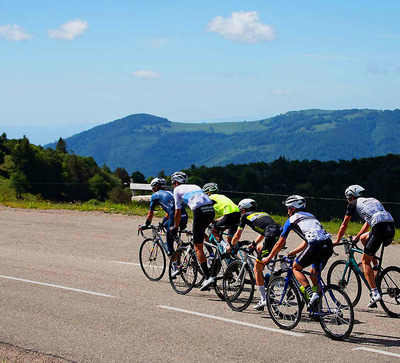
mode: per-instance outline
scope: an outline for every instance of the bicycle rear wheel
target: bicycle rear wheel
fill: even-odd
[[[353,328],[354,322],[354,313],[353,306],[349,297],[343,289],[335,285],[326,285],[323,291],[323,296],[321,297],[316,315],[320,317],[320,324],[327,336],[334,340],[344,340],[349,336]]]
[[[141,268],[143,272],[148,279],[152,281],[156,281],[160,280],[163,276],[165,272],[166,268],[166,256],[164,251],[159,242],[154,240],[153,238],[146,238],[142,243],[139,250],[139,259]]]
[[[235,260],[227,268],[224,274],[223,281],[223,292],[225,301],[232,310],[241,312],[246,309],[252,301],[254,295],[255,285],[255,281],[252,272],[248,266],[243,267],[244,263],[240,260]]]
[[[273,278],[270,282],[267,289],[267,306],[271,317],[275,324],[281,328],[287,330],[291,330],[297,326],[301,317],[301,298],[297,289],[292,282],[286,283],[286,278],[282,276],[278,276]]]
[[[377,284],[378,289],[382,296],[380,303],[385,312],[391,317],[398,318],[400,317],[400,268],[396,266],[389,266],[383,270],[381,274],[379,274]]]
[[[362,285],[360,276],[356,272],[353,266],[349,265],[346,271],[346,267],[347,261],[343,260],[336,260],[330,267],[328,271],[327,277],[327,281],[328,285],[333,284],[337,285],[345,290],[349,297],[354,308],[357,305],[360,299],[362,290]]]
[[[215,280],[213,284],[212,285],[214,290],[218,297],[222,300],[224,300],[223,285],[223,278],[226,270],[228,266],[228,262],[230,263],[232,257],[226,254],[222,255],[221,254],[221,259],[220,259],[217,254],[215,257],[210,271],[211,275]]]
[[[196,257],[193,250],[189,252],[187,248],[180,248],[175,251],[172,256],[170,261],[169,268],[169,277],[170,283],[173,289],[179,294],[186,294],[191,291],[195,284],[197,276],[197,266]]]

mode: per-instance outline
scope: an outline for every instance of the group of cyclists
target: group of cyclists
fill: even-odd
[[[258,211],[256,201],[249,198],[242,199],[237,205],[230,199],[220,193],[217,184],[213,182],[205,184],[202,188],[194,184],[188,184],[188,175],[180,170],[171,175],[173,193],[166,190],[166,181],[162,178],[155,178],[151,181],[152,195],[145,225],[150,226],[155,208],[158,204],[166,213],[163,223],[167,231],[168,256],[174,252],[174,236],[180,228],[186,228],[188,217],[184,206],[189,207],[193,213],[192,227],[194,247],[205,279],[200,289],[202,291],[207,290],[214,281],[210,273],[203,247],[206,229],[213,223],[211,232],[218,241],[222,231],[228,229],[229,234],[227,250],[230,251],[240,239],[246,225],[259,234],[250,247],[255,248],[257,252],[254,274],[260,295],[260,299],[254,309],[263,310],[267,303],[263,271],[265,265],[269,264],[285,245],[290,230],[299,235],[303,242],[286,255],[296,257],[293,266],[293,273],[309,298],[309,307],[319,300],[317,288],[317,274],[323,270],[333,253],[333,246],[339,243],[346,231],[350,219],[357,213],[365,222],[354,239],[361,241],[364,247],[362,261],[364,272],[371,289],[371,297],[368,307],[373,307],[381,298],[376,286],[374,272],[378,265],[374,256],[382,244],[388,245],[394,237],[395,230],[393,217],[376,198],[362,196],[365,189],[359,185],[351,185],[344,191],[348,204],[345,216],[338,232],[337,239],[333,242],[330,235],[314,215],[306,211],[306,199],[299,195],[291,195],[283,203],[287,209],[288,218],[282,227],[266,212]],[[303,268],[311,266],[311,284],[303,272]],[[221,216],[215,220],[216,213]]]

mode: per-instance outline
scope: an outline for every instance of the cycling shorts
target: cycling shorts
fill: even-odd
[[[210,204],[211,205],[202,206],[197,208],[193,210],[193,238],[194,244],[201,244],[203,243],[205,231],[210,224],[214,220],[215,214],[214,207]]]
[[[333,247],[331,238],[326,240],[318,241],[309,243],[306,249],[296,258],[296,262],[303,268],[307,267],[311,265],[320,273],[326,265],[328,260],[333,254]]]
[[[241,214],[239,213],[241,212],[235,212],[224,215],[221,219],[220,219],[215,222],[214,227],[217,231],[221,232],[228,228],[228,233],[232,236],[236,233],[240,219]]]
[[[273,248],[276,243],[281,232],[281,227],[277,224],[275,225],[267,226],[265,232],[265,237],[262,248],[258,253],[257,258],[258,261],[262,262],[262,259],[268,256],[271,252]]]
[[[395,228],[393,222],[385,222],[383,223],[379,223],[373,226],[371,230],[366,244],[364,249],[364,253],[370,256],[374,256],[377,252],[382,244],[388,245],[394,237],[395,233]]]

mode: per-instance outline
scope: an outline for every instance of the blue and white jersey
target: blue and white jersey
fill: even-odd
[[[172,192],[164,190],[159,190],[152,195],[150,203],[150,210],[154,211],[155,207],[159,204],[163,210],[170,215],[174,214],[175,209],[174,202],[174,197],[172,193]],[[182,210],[182,214],[186,214],[185,210],[183,208]]]
[[[309,243],[325,240],[332,236],[326,231],[324,229],[321,224],[316,218],[315,216],[310,213],[306,212],[296,212],[287,220],[283,227],[283,231],[281,237],[287,238],[288,234],[292,230],[300,236],[301,238]]]
[[[192,211],[200,207],[208,205],[212,205],[212,201],[203,191],[199,186],[192,184],[182,184],[177,186],[174,190],[174,194],[175,206],[176,209],[182,209],[182,202],[189,206]]]

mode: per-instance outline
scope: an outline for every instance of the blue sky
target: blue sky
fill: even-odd
[[[0,0],[0,132],[5,131],[9,137],[29,136],[31,142],[44,144],[131,114],[144,112],[181,122],[241,120],[255,120],[294,110],[314,108],[327,109],[363,108],[386,109],[400,108],[400,1],[290,1],[180,0],[87,0],[83,1],[67,0]]]

